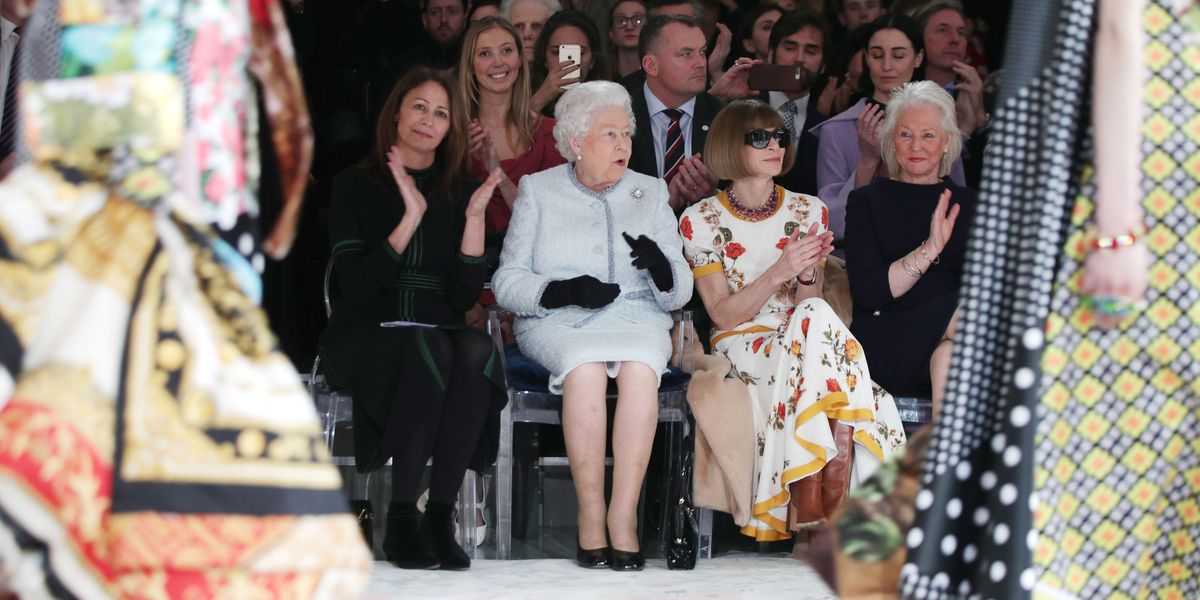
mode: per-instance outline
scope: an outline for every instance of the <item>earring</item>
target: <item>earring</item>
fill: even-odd
[[[582,155],[581,154],[577,154],[577,161],[582,159]]]

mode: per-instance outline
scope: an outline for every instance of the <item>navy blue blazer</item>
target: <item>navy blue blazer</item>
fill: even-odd
[[[826,120],[827,116],[816,109],[817,94],[810,93],[808,103],[806,117],[797,146],[797,155],[792,168],[787,172],[776,177],[776,183],[790,191],[816,196],[818,191],[816,172],[819,138],[810,131],[812,127]],[[769,103],[769,94],[765,90],[757,98],[765,103]]]

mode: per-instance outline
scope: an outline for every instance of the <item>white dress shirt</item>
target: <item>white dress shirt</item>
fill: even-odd
[[[10,70],[15,67],[12,60],[20,35],[15,33],[16,25],[8,20],[0,18],[0,108],[6,100],[7,86]],[[3,110],[0,110],[0,128],[3,128]]]
[[[664,146],[666,136],[671,120],[663,111],[669,108],[650,91],[648,84],[644,84],[644,93],[651,122],[650,127],[653,136],[658,176],[663,178]],[[693,97],[678,107],[683,114],[679,122],[684,144],[684,158],[694,155],[692,147],[692,132],[691,123],[697,98]]]

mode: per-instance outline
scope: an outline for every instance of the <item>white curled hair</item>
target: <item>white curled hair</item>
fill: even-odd
[[[614,82],[598,80],[581,83],[564,93],[559,99],[555,108],[555,123],[553,131],[557,149],[568,161],[573,162],[576,156],[570,145],[571,141],[579,142],[586,137],[591,128],[591,122],[595,113],[601,110],[612,108],[619,108],[624,110],[629,121],[632,134],[636,126],[630,96],[623,86]]]
[[[499,9],[499,14],[506,20],[510,20],[511,9],[517,4],[523,2],[540,2],[548,8],[550,16],[563,9],[559,0],[502,0]]]
[[[887,172],[893,176],[900,171],[894,143],[892,138],[900,115],[905,109],[915,105],[926,105],[936,108],[940,116],[939,122],[942,129],[949,137],[947,151],[939,160],[939,177],[944,177],[949,174],[953,164],[958,160],[963,144],[963,139],[958,127],[954,100],[947,91],[935,82],[926,80],[908,83],[894,90],[891,95],[879,132],[880,150]]]

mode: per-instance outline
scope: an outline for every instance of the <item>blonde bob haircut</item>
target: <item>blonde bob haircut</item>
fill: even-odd
[[[783,118],[774,108],[758,100],[738,100],[729,104],[718,113],[711,125],[703,152],[703,161],[712,174],[720,179],[737,180],[753,176],[746,159],[745,133],[760,128],[767,129],[784,128]],[[784,151],[781,174],[787,172],[792,168],[795,158],[791,144]]]
[[[893,138],[900,114],[906,109],[915,105],[924,105],[934,107],[939,112],[939,124],[944,134],[948,136],[949,141],[946,151],[940,159],[938,173],[940,177],[946,177],[959,157],[963,144],[962,136],[958,128],[954,101],[947,91],[935,82],[928,80],[907,83],[893,91],[889,100],[883,120],[879,128],[880,151],[887,173],[894,177],[899,174],[899,163]]]

